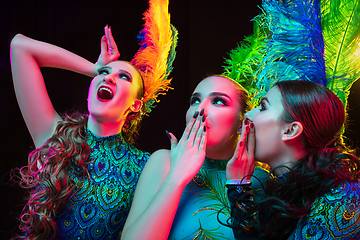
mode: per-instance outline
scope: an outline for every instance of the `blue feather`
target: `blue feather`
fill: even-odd
[[[320,0],[285,0],[281,2],[273,0],[266,1],[264,0],[262,5],[268,25],[271,37],[266,40],[265,54],[256,74],[256,90],[259,92],[254,96],[258,99],[264,96],[267,91],[272,87],[275,82],[285,80],[294,80],[301,79],[319,83],[326,86],[327,83],[325,71],[324,48],[324,41],[322,36],[321,21]]]

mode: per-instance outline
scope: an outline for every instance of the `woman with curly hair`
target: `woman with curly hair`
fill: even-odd
[[[360,235],[360,186],[359,182],[360,172],[360,164],[359,159],[348,151],[344,145],[340,136],[345,122],[345,111],[342,102],[332,91],[317,83],[299,80],[277,82],[268,92],[258,107],[245,114],[245,122],[242,135],[237,150],[238,157],[229,162],[227,166],[227,183],[232,219],[230,225],[233,229],[237,239],[243,239],[244,233],[248,234],[248,239],[359,239]],[[252,192],[250,177],[254,172],[254,160],[265,162],[272,168],[272,174],[269,178],[265,197],[258,203],[254,204],[252,198],[257,194]]]
[[[112,36],[110,28],[106,26],[101,45],[102,50],[96,65],[66,50],[44,42],[37,41],[20,34],[16,35],[11,42],[11,59],[15,91],[22,114],[35,144],[36,148],[29,156],[28,166],[19,170],[22,177],[21,186],[30,190],[28,201],[21,218],[21,229],[27,233],[26,239],[43,239],[57,236],[65,238],[70,234],[82,236],[103,234],[118,235],[126,217],[126,211],[131,202],[132,191],[149,154],[138,150],[128,143],[133,140],[121,135],[127,121],[140,114],[143,104],[141,99],[144,93],[142,79],[139,71],[128,62],[114,61],[120,56]],[[51,105],[39,67],[53,67],[66,69],[94,77],[90,85],[88,96],[88,106],[89,114],[75,114],[61,118]],[[82,233],[74,230],[83,229]]]
[[[143,115],[149,113],[150,106],[155,102],[158,95],[168,90],[170,81],[167,77],[170,73],[176,42],[176,29],[170,25],[170,16],[168,12],[168,0],[151,0],[149,9],[145,14],[145,24],[140,36],[141,46],[131,62],[116,61],[120,55],[112,35],[110,27],[105,26],[105,34],[101,41],[101,53],[96,64],[94,64],[79,56],[59,47],[32,39],[20,34],[16,35],[11,42],[11,60],[14,86],[19,106],[36,148],[29,156],[28,165],[20,170],[22,187],[28,189],[29,195],[27,203],[23,211],[20,228],[26,234],[19,238],[31,239],[118,239],[121,235],[122,229],[128,214],[136,186],[141,172],[149,156],[147,152],[140,151],[132,145]],[[54,109],[47,93],[40,67],[51,67],[65,69],[93,77],[88,94],[88,114],[78,114],[66,115],[63,119]]]

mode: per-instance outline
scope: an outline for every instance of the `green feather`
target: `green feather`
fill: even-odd
[[[173,69],[173,67],[172,65],[175,59],[176,55],[176,49],[175,51],[178,41],[178,32],[176,28],[171,23],[170,25],[172,32],[172,44],[169,53],[167,63],[167,68],[166,72],[167,76],[170,74]]]
[[[338,96],[345,106],[347,105],[347,98],[349,94],[349,90],[354,82],[359,78],[360,74],[360,4],[359,0],[325,0],[321,1],[322,17],[321,21],[325,46],[326,77],[330,80],[327,86]]]
[[[258,66],[261,62],[263,58],[265,46],[266,45],[265,40],[269,37],[267,28],[266,17],[265,19],[262,13],[253,19],[254,23],[254,32],[252,35],[248,36],[241,42],[240,42],[236,48],[231,50],[229,54],[229,59],[225,59],[224,73],[223,74],[234,80],[242,85],[249,93],[251,95],[255,94],[256,90],[255,88],[256,84],[256,80],[254,78],[255,74],[258,69]]]

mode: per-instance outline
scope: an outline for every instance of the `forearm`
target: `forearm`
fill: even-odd
[[[155,240],[167,239],[176,213],[183,190],[185,186],[179,183],[173,178],[168,174],[164,181],[149,205],[136,220],[132,221],[132,223],[126,224],[121,239],[125,240],[129,240],[131,239],[135,240],[140,239],[148,240],[157,239]]]
[[[30,57],[34,59],[37,63],[39,67],[51,67],[64,69],[72,71],[89,76],[93,77],[97,74],[97,70],[95,65],[89,61],[69,51],[51,44],[35,40],[20,34],[17,34],[13,39],[11,43],[11,50],[12,64],[16,64],[16,58],[26,57]]]
[[[253,198],[253,193],[251,188],[251,184],[243,184],[239,185],[227,185],[228,189],[228,196],[230,204],[231,212],[231,219],[232,217],[231,225],[233,228],[234,234],[236,239],[258,239],[257,234],[254,234],[253,229],[253,225],[256,220],[256,216],[254,211]]]

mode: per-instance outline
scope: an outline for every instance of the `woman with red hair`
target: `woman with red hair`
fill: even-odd
[[[358,158],[349,152],[343,143],[340,135],[343,130],[345,119],[345,111],[342,102],[332,91],[317,83],[299,80],[277,82],[264,97],[258,107],[245,114],[245,123],[237,151],[238,157],[229,162],[227,166],[227,184],[231,210],[232,220],[229,225],[233,228],[237,239],[243,239],[244,232],[249,235],[249,239],[360,239],[360,186],[359,182],[360,174],[360,163]],[[273,174],[269,178],[266,195],[259,203],[254,204],[252,200],[253,195],[250,178],[254,171],[254,159],[267,163],[272,169]]]

